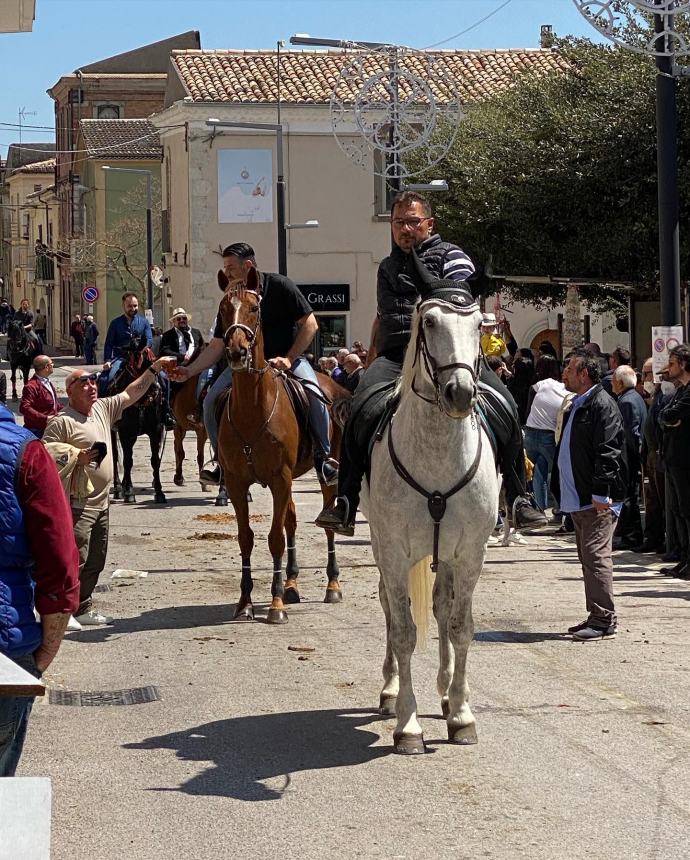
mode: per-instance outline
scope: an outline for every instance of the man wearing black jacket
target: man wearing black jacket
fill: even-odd
[[[163,333],[160,345],[160,356],[171,356],[177,358],[178,364],[186,366],[194,360],[204,344],[203,336],[200,330],[189,326],[191,316],[180,306],[174,312],[170,320],[172,327]]]
[[[625,436],[620,414],[615,402],[599,384],[601,369],[598,360],[584,350],[578,350],[570,359],[562,376],[567,389],[575,394],[570,410],[565,416],[563,429],[556,455],[551,487],[560,494],[559,510],[571,514],[575,529],[578,556],[582,565],[588,618],[567,630],[576,640],[585,641],[615,637],[617,624],[613,594],[612,539],[626,489],[627,465],[625,455]]]
[[[687,536],[683,543],[687,548],[687,554],[675,567],[661,569],[665,574],[684,579],[690,579],[690,446],[688,442],[690,426],[690,345],[683,344],[669,351],[668,374],[670,380],[679,386],[671,402],[660,414],[660,422],[663,432],[663,456],[672,495]]]

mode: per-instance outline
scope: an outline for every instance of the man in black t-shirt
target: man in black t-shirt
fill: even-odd
[[[295,284],[288,278],[279,274],[259,272],[262,327],[265,358],[279,370],[291,370],[296,377],[312,382],[318,390],[317,376],[303,354],[319,329],[310,306]],[[327,409],[322,400],[310,393],[310,386],[305,386],[310,401],[310,425],[315,445],[315,467],[320,481],[329,485],[337,481],[338,471],[336,461],[330,460],[329,417]],[[248,272],[256,266],[254,249],[246,243],[239,242],[226,247],[223,252],[223,263],[225,274],[232,283],[246,283]],[[215,365],[224,354],[224,330],[219,313],[210,345],[188,367],[175,369],[174,375],[175,381],[182,381]],[[231,384],[232,372],[228,366],[214,381],[204,400],[204,422],[215,456],[217,452],[218,428],[215,412],[215,404],[220,393]],[[213,470],[202,470],[201,476],[204,481],[219,483],[221,471],[217,465]]]

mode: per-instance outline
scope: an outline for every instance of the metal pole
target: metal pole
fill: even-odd
[[[390,114],[391,120],[389,134],[389,145],[392,151],[393,167],[393,175],[390,181],[391,186],[397,195],[401,189],[399,141],[399,115],[398,58],[397,48],[390,49],[389,56],[390,88],[391,110]]]
[[[676,81],[673,75],[674,60],[672,56],[656,56],[657,75],[656,82],[657,157],[658,187],[660,280],[661,325],[668,326],[681,324],[679,238],[679,209],[677,131]],[[666,16],[655,15],[655,32],[663,34]],[[660,36],[658,42],[662,42],[666,37]]]
[[[151,270],[152,268],[152,178],[150,172],[147,177],[147,198],[146,221],[147,262],[147,305],[153,315],[153,286]]]
[[[287,276],[287,239],[286,216],[286,186],[284,176],[283,149],[283,143],[282,126],[278,125],[276,132],[277,150],[277,217],[278,239],[278,270],[281,275]]]

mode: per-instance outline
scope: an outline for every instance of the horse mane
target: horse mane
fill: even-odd
[[[415,310],[412,320],[411,327],[411,332],[404,358],[401,375],[395,390],[396,395],[404,390],[411,388],[415,370],[416,346],[420,322],[420,316],[418,310]]]

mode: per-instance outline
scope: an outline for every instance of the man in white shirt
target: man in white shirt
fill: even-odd
[[[171,356],[177,358],[178,365],[186,366],[194,359],[204,344],[204,339],[199,329],[190,327],[191,314],[187,313],[184,308],[180,307],[175,309],[170,321],[173,326],[162,335],[160,350],[161,356]]]

